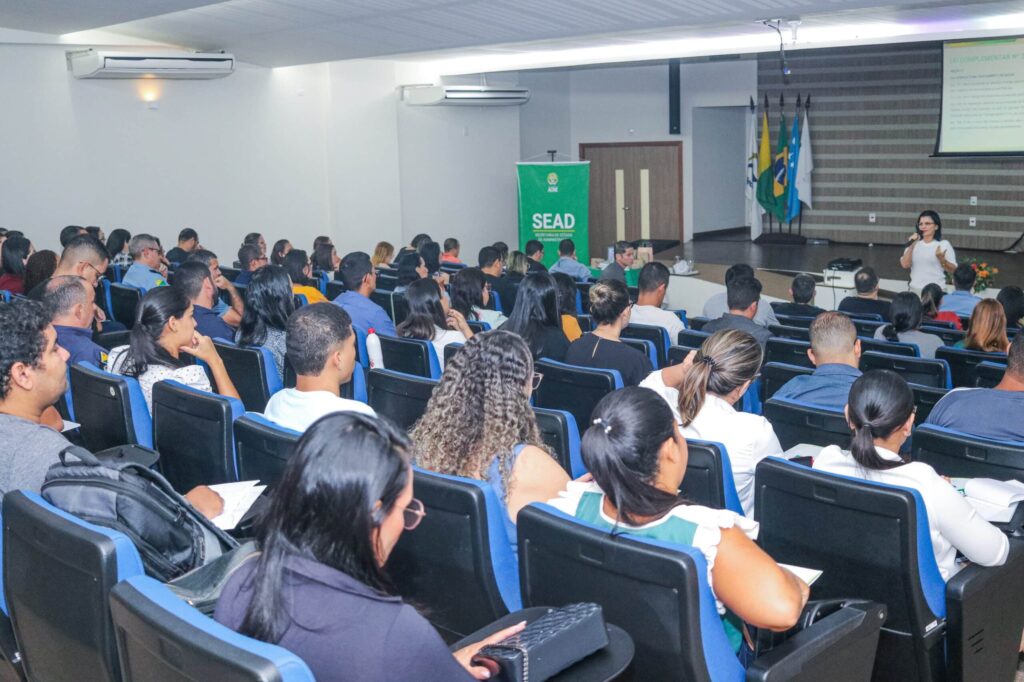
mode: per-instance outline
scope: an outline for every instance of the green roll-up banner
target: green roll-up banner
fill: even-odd
[[[527,241],[537,239],[544,244],[544,264],[550,267],[558,258],[558,243],[565,238],[573,239],[576,247],[577,261],[589,266],[589,238],[588,221],[589,199],[589,162],[565,162],[561,163],[518,163],[519,229],[520,250],[524,249]]]

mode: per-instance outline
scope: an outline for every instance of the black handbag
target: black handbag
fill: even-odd
[[[168,583],[167,587],[179,597],[206,615],[212,616],[223,588],[236,571],[248,561],[259,555],[255,541],[248,541],[234,549],[223,554],[211,562],[196,568]]]
[[[472,664],[487,668],[491,673],[491,678],[511,682],[543,682],[609,644],[601,607],[593,603],[578,603],[551,610],[525,627],[523,631],[498,643],[484,647],[472,658]]]

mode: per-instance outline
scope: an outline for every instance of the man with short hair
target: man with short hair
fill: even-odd
[[[856,296],[845,297],[838,306],[838,311],[854,314],[876,314],[881,316],[883,320],[890,321],[890,304],[886,301],[879,300],[879,279],[873,268],[864,266],[854,274],[854,284],[857,292]]]
[[[539,240],[533,239],[527,241],[524,248],[525,253],[527,257],[528,272],[548,272],[547,267],[543,264],[544,248],[543,244]]]
[[[122,284],[135,287],[147,291],[153,288],[167,285],[166,277],[162,269],[164,261],[163,249],[156,238],[149,234],[141,233],[133,236],[129,243],[129,251],[133,259],[133,263],[125,273],[122,279]]]
[[[88,234],[76,236],[70,240],[63,250],[56,269],[52,277],[69,276],[78,276],[95,289],[104,275],[109,263],[108,254],[103,244]],[[122,331],[127,328],[118,321],[108,320],[103,310],[94,303],[93,313],[97,331]],[[28,296],[34,300],[44,300],[48,281],[36,286]]]
[[[248,286],[255,272],[268,264],[268,258],[260,253],[258,246],[250,244],[243,244],[239,249],[237,255],[240,266],[240,271],[233,284],[236,285]]]
[[[454,238],[446,238],[443,244],[443,253],[440,258],[441,263],[448,263],[458,265],[462,265],[463,263],[459,258],[460,248],[460,244],[458,240]]]
[[[668,268],[664,264],[657,262],[649,262],[641,269],[639,277],[639,294],[637,303],[633,305],[630,317],[630,324],[641,324],[661,327],[667,331],[671,345],[676,344],[679,332],[684,330],[685,326],[678,315],[662,308],[670,275]]]
[[[230,341],[234,339],[234,331],[213,309],[217,294],[210,271],[203,263],[196,261],[187,261],[179,266],[175,272],[173,287],[182,291],[193,304],[193,314],[196,325],[196,331],[212,338],[222,338]]]
[[[972,294],[977,275],[973,268],[969,264],[961,263],[956,268],[952,276],[955,291],[945,295],[942,299],[939,310],[943,312],[952,312],[960,317],[969,318],[972,314],[974,309],[981,300],[981,298]]]
[[[783,385],[772,397],[809,403],[819,406],[841,410],[846,406],[851,385],[860,377],[859,362],[861,354],[861,345],[857,335],[855,326],[848,316],[837,311],[828,311],[817,316],[809,328],[811,348],[806,353],[816,368],[812,374],[796,376]]]
[[[716,319],[728,312],[729,308],[727,298],[727,291],[712,296],[706,301],[701,315],[710,320]],[[727,289],[732,280],[741,277],[755,278],[754,270],[748,264],[738,263],[727,269],[724,278]],[[753,321],[764,327],[781,324],[777,318],[771,305],[759,306]]]
[[[631,267],[635,259],[635,250],[631,243],[619,240],[615,243],[613,248],[614,258],[613,262],[607,265],[600,275],[599,280],[614,279],[626,283],[625,276],[625,271]]]
[[[325,303],[316,303],[299,308],[288,320],[286,331],[286,357],[296,374],[296,387],[282,390],[272,396],[265,409],[264,416],[280,426],[303,433],[311,424],[327,414],[344,411],[358,412],[375,417],[375,411],[365,403],[340,397],[340,386],[350,381],[354,371],[362,371],[356,364],[355,336],[350,317],[341,306]]]
[[[350,324],[363,333],[368,333],[371,328],[377,333],[392,336],[398,335],[393,322],[382,307],[370,299],[370,295],[376,290],[377,275],[368,254],[358,251],[347,254],[341,261],[338,272],[346,290],[333,300],[333,304],[343,308],[350,320]]]
[[[71,240],[78,236],[88,234],[88,233],[85,227],[74,225],[68,225],[61,230],[59,237],[60,242],[62,247],[66,247]]]
[[[772,337],[772,333],[766,328],[753,322],[759,305],[762,285],[755,277],[738,277],[730,282],[727,288],[727,298],[729,310],[720,317],[705,324],[701,331],[712,333],[725,329],[735,329],[749,333],[757,340],[763,350],[768,339]]]
[[[200,262],[208,268],[210,276],[215,287],[213,312],[220,316],[228,326],[235,328],[239,327],[245,309],[244,300],[233,284],[222,273],[219,267],[219,261],[216,254],[211,251],[200,249],[190,255],[185,262]],[[229,306],[222,301],[219,295],[219,290],[227,293],[231,302]]]
[[[573,240],[567,238],[560,241],[558,249],[559,259],[550,267],[549,272],[553,274],[558,273],[562,273],[566,274],[580,282],[585,282],[591,277],[591,273],[588,267],[584,264],[579,262],[576,257],[576,248]]]
[[[1011,344],[1007,356],[1007,368],[1001,381],[993,388],[958,388],[951,391],[937,402],[930,413],[925,423],[969,434],[976,437],[1002,441],[1024,442],[1024,420],[1020,419],[1024,411],[1024,333],[1018,333]]]
[[[478,264],[485,277],[485,281],[490,284],[492,292],[497,293],[500,300],[503,313],[508,317],[511,313],[515,304],[517,293],[517,287],[507,276],[503,275],[503,263],[498,249],[494,247],[483,247],[478,253]]]
[[[107,351],[92,340],[92,326],[95,314],[94,289],[81,277],[64,275],[51,278],[45,284],[45,294],[42,300],[48,307],[52,315],[52,323],[56,331],[58,344],[69,353],[68,363],[72,365],[82,362],[89,362],[101,369],[105,367],[107,360]]]
[[[179,264],[183,263],[188,257],[191,254],[197,250],[202,248],[199,244],[198,235],[195,229],[189,228],[185,228],[178,234],[177,246],[168,251],[166,255],[167,260],[172,263]]]
[[[811,304],[815,294],[816,283],[813,277],[807,274],[798,274],[792,281],[789,291],[793,303],[779,302],[773,302],[771,306],[777,315],[781,315],[801,317],[814,317],[826,311]]]

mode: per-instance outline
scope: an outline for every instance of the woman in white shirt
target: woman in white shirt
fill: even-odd
[[[744,394],[758,374],[762,359],[761,345],[750,334],[737,330],[721,330],[705,340],[700,350],[687,356],[683,363],[651,373],[640,385],[656,391],[667,401],[687,438],[720,442],[726,447],[731,464],[738,494],[745,513],[752,517],[754,502],[754,471],[758,462],[766,457],[780,454],[782,449],[770,423],[762,416],[737,411],[733,406]]]
[[[468,320],[475,320],[488,324],[492,329],[496,329],[508,319],[503,313],[486,308],[491,299],[490,284],[486,282],[483,272],[477,267],[468,267],[461,270],[451,278],[451,307],[459,312]]]
[[[136,319],[130,335],[130,345],[118,347],[111,351],[108,361],[109,372],[137,378],[148,407],[152,411],[152,386],[160,380],[171,379],[200,390],[212,392],[211,382],[202,367],[192,363],[189,355],[205,362],[210,369],[220,395],[237,399],[239,396],[211,339],[195,331],[196,325],[193,316],[193,306],[182,291],[174,287],[160,287],[149,290],[142,298],[136,312]]]
[[[1006,561],[1009,547],[1008,538],[998,529],[983,519],[957,490],[930,466],[922,462],[906,462],[898,453],[912,431],[915,411],[912,391],[902,377],[890,370],[875,370],[866,373],[852,385],[845,414],[853,433],[849,452],[833,445],[823,449],[814,460],[814,469],[917,490],[920,494],[926,508],[932,545],[942,579],[947,580],[959,570],[956,560],[957,550],[968,559],[983,566],[998,566]]]
[[[473,332],[469,327],[464,316],[458,311],[450,308],[445,298],[441,296],[440,286],[435,280],[429,278],[418,280],[409,284],[404,294],[408,307],[408,316],[396,329],[398,336],[432,341],[440,367],[444,369],[444,347],[451,343],[464,343],[473,336]]]
[[[937,211],[927,210],[920,213],[915,234],[911,235],[909,244],[905,249],[900,259],[901,267],[911,270],[910,289],[918,294],[928,283],[935,283],[942,287],[946,284],[945,274],[954,272],[957,265],[955,252],[950,242],[942,239],[941,232],[941,219]]]

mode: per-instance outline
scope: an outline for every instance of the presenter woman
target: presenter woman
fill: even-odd
[[[901,266],[911,271],[909,289],[920,296],[921,289],[933,282],[944,288],[946,283],[945,273],[952,273],[957,265],[954,249],[949,242],[941,238],[941,219],[937,212],[928,209],[920,214],[915,234],[911,238],[900,259]]]

